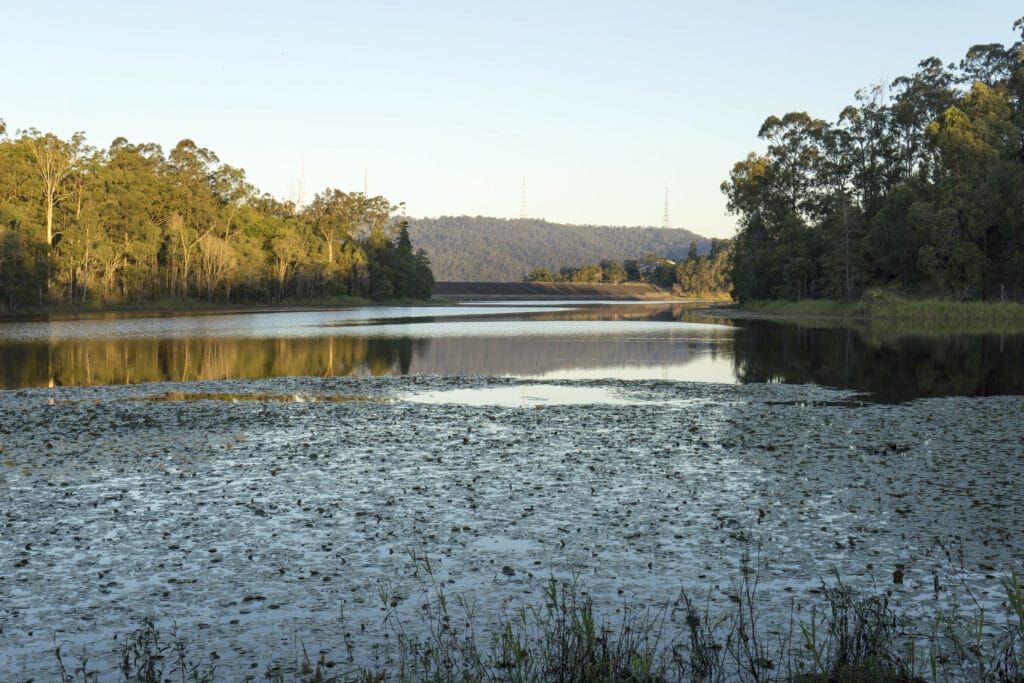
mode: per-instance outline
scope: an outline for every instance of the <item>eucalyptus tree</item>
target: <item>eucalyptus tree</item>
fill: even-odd
[[[61,239],[53,260],[56,266],[56,280],[59,290],[52,295],[71,303],[88,300],[97,270],[96,250],[103,237],[97,210],[98,182],[98,173],[102,163],[101,153],[94,148],[84,146],[81,151],[80,159],[68,181],[62,209],[59,213]]]
[[[234,220],[240,210],[256,196],[256,188],[246,181],[245,170],[224,163],[211,171],[210,180],[211,189],[221,208],[223,227],[223,239],[229,242]]]
[[[104,237],[99,246],[100,283],[104,300],[119,301],[153,295],[168,283],[161,275],[160,253],[164,246],[164,231],[168,224],[170,181],[162,147],[153,143],[132,144],[122,136],[112,141],[97,174],[99,221]]]
[[[218,159],[216,155],[208,149],[198,147],[191,139],[184,139],[178,143],[168,156],[166,167],[167,187],[167,231],[174,248],[173,252],[178,292],[185,297],[189,294],[192,262],[197,249],[204,238],[217,228],[217,201],[212,188],[212,180]]]
[[[217,292],[223,289],[225,293],[225,300],[230,296],[230,279],[239,266],[239,260],[236,250],[231,247],[227,240],[209,231],[199,239],[199,249],[194,270],[194,280],[198,294],[212,302]]]
[[[892,109],[891,127],[903,176],[908,178],[916,171],[929,172],[930,166],[925,131],[927,125],[955,102],[957,95],[956,87],[957,77],[939,58],[931,57],[919,62],[917,71],[912,76],[900,76],[891,83],[895,93]]]
[[[961,81],[969,86],[977,82],[983,83],[991,89],[1009,81],[1019,67],[1019,53],[1015,51],[1013,46],[1006,47],[998,43],[976,44],[969,48],[965,56],[960,62],[958,66]]]
[[[969,296],[1024,296],[1024,103],[1024,21],[1013,24],[1023,38],[1008,47],[992,43],[972,46],[957,67],[933,57],[921,61],[913,74],[895,79],[889,91],[879,85],[859,92],[834,123],[824,124],[801,112],[768,118],[757,133],[768,149],[736,163],[722,188],[739,223],[733,262],[734,289],[739,298],[817,295],[854,298],[867,286],[892,284],[924,292]]]
[[[938,266],[944,270],[946,285],[959,297],[965,297],[982,286],[987,262],[995,266],[1002,259],[1007,245],[1014,243],[1013,232],[1020,233],[1020,225],[1007,225],[1006,209],[1020,192],[1022,176],[1020,166],[1016,161],[1020,131],[1014,122],[1012,109],[1004,92],[991,88],[981,81],[975,81],[969,92],[928,126],[927,132],[939,160],[935,178],[942,189],[938,200],[948,219],[946,232],[935,236],[932,246]]]
[[[973,45],[959,64],[960,79],[968,88],[977,81],[1005,95],[1014,113],[1014,120],[1021,132],[1018,138],[1018,159],[1024,163],[1024,17],[1015,21],[1014,28],[1021,33],[1022,39],[1007,47],[997,43]]]
[[[398,240],[402,222],[394,220],[395,213],[402,209],[402,204],[395,205],[383,196],[369,196],[359,193],[354,198],[358,207],[359,219],[359,233],[362,238],[379,243],[383,240],[394,242]]]
[[[629,275],[621,261],[613,259],[605,259],[600,262],[604,280],[612,284],[618,284],[627,281]]]
[[[326,249],[325,262],[332,267],[335,263],[335,251],[341,241],[354,239],[359,223],[359,213],[356,200],[354,196],[339,189],[328,188],[317,194],[302,213],[302,218],[323,241]]]
[[[312,236],[309,232],[307,224],[274,216],[271,220],[274,226],[269,246],[270,250],[269,258],[274,279],[276,299],[283,299],[288,293],[286,284],[296,273],[302,264],[310,260]]]
[[[27,279],[25,247],[21,236],[16,230],[5,226],[0,226],[0,302],[10,310],[14,310],[17,306]]]
[[[738,215],[740,228],[737,238],[734,272],[735,278],[734,288],[740,298],[762,298],[786,296],[803,297],[813,294],[816,289],[817,272],[809,244],[815,237],[809,231],[810,222],[821,212],[822,188],[817,174],[822,158],[822,147],[827,125],[823,120],[813,118],[805,112],[792,112],[781,117],[769,116],[761,126],[757,136],[768,142],[767,152],[762,155],[751,153],[746,159],[735,164],[728,180],[722,184],[729,210]]]
[[[78,131],[67,142],[52,133],[41,134],[36,128],[21,132],[19,141],[27,151],[33,168],[42,186],[42,202],[45,214],[45,242],[52,250],[59,235],[54,228],[54,212],[57,205],[67,192],[67,182],[75,170],[83,151],[84,141],[84,134]]]
[[[588,283],[598,283],[603,281],[603,272],[599,264],[591,263],[579,267],[574,271],[571,277],[571,282]]]
[[[822,120],[813,118],[805,112],[789,112],[782,117],[770,116],[764,121],[757,136],[768,142],[767,154],[773,169],[772,178],[774,199],[778,204],[777,217],[781,218],[791,214],[802,219],[814,212],[815,168],[821,153],[820,146],[821,135],[827,124]]]

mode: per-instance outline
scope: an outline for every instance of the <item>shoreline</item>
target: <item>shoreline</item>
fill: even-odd
[[[421,306],[426,307],[449,304],[447,300],[416,300],[398,299],[376,300],[354,297],[318,301],[289,303],[248,303],[230,304],[206,302],[176,302],[164,304],[159,302],[143,306],[52,306],[34,307],[13,311],[0,311],[0,323],[37,318],[71,319],[101,315],[114,315],[126,317],[179,316],[264,313],[279,313],[306,311],[342,310],[378,306]]]
[[[106,316],[129,318],[256,314],[344,310],[375,307],[404,306],[431,308],[460,305],[520,301],[536,304],[569,302],[584,306],[600,302],[692,305],[694,313],[710,317],[740,321],[764,321],[816,326],[843,326],[891,336],[916,335],[937,336],[961,334],[1024,334],[1024,303],[1004,302],[957,301],[938,299],[907,299],[873,291],[859,301],[843,302],[819,299],[728,302],[707,297],[681,298],[670,296],[660,299],[601,297],[593,295],[532,295],[498,294],[467,297],[458,295],[419,300],[398,299],[378,300],[350,297],[305,302],[228,304],[205,302],[157,302],[144,306],[35,307],[15,312],[0,312],[0,323],[46,320],[72,320]]]
[[[732,320],[763,320],[798,324],[841,325],[888,333],[936,335],[967,334],[1024,334],[1024,303],[1000,302],[957,301],[936,299],[904,299],[887,295],[874,295],[855,302],[839,302],[828,300],[787,301],[783,300],[757,301],[721,306],[712,305],[706,309],[708,314]]]
[[[148,306],[94,306],[78,307],[70,306],[34,307],[13,311],[0,311],[0,323],[46,318],[63,320],[106,315],[114,315],[127,318],[137,317],[220,315],[260,313],[283,313],[303,311],[325,311],[375,307],[406,306],[427,308],[476,303],[482,304],[507,301],[521,301],[539,304],[569,301],[583,305],[604,302],[649,304],[668,303],[674,304],[685,303],[715,305],[717,301],[711,298],[681,298],[668,295],[659,299],[610,297],[578,295],[574,296],[538,295],[528,296],[501,295],[464,297],[457,295],[422,300],[394,299],[377,300],[357,298],[294,303],[268,304],[241,303],[235,304],[192,302],[164,305],[158,302]]]

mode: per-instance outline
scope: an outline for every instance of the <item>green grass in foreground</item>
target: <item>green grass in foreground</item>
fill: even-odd
[[[765,627],[757,600],[757,575],[745,561],[733,593],[731,613],[715,615],[684,592],[667,612],[656,615],[626,611],[611,620],[601,618],[586,589],[575,581],[561,584],[552,578],[542,599],[500,619],[479,637],[472,604],[447,596],[443,582],[435,580],[428,557],[409,552],[423,587],[423,602],[412,617],[399,611],[397,602],[384,586],[379,595],[385,613],[384,624],[396,654],[385,662],[359,666],[361,645],[356,634],[339,634],[340,664],[322,653],[312,661],[304,647],[293,664],[268,666],[259,678],[276,682],[489,681],[657,682],[678,681],[786,681],[804,683],[835,681],[1024,681],[1024,590],[1015,571],[1004,582],[1004,612],[993,615],[978,607],[972,612],[932,605],[933,612],[912,620],[894,610],[886,593],[864,597],[845,586],[837,576],[832,586],[823,586],[824,606],[803,613],[793,605],[787,627]],[[126,639],[121,652],[120,680],[140,682],[232,680],[218,676],[215,658],[198,656],[196,644],[174,631],[163,633],[151,618]],[[84,654],[77,665],[66,662],[60,646],[54,648],[61,683],[99,681]]]

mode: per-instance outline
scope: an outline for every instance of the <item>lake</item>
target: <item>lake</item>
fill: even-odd
[[[553,302],[549,303],[508,302],[444,307],[374,307],[345,310],[146,317],[92,316],[77,319],[29,320],[0,324],[0,388],[87,386],[149,382],[306,376],[317,377],[405,375],[512,377],[537,380],[642,379],[736,383],[814,384],[857,391],[868,399],[894,402],[929,396],[1024,394],[1024,335],[897,336],[846,327],[814,327],[713,317],[701,307],[683,304]]]
[[[875,328],[813,327],[726,319],[689,305],[550,302],[158,317],[95,316],[61,320],[20,320],[0,324],[0,668],[12,680],[56,678],[55,647],[107,680],[114,676],[125,637],[148,616],[188,637],[227,681],[260,676],[271,664],[296,667],[302,650],[376,668],[394,667],[398,652],[386,629],[396,619],[414,633],[441,584],[462,620],[471,605],[478,629],[541,599],[549,579],[593,597],[603,617],[614,620],[627,608],[663,615],[667,631],[687,627],[677,607],[681,590],[723,614],[734,605],[741,575],[754,567],[766,638],[773,638],[791,614],[806,615],[835,577],[860,590],[889,593],[893,605],[919,615],[960,600],[1000,615],[1001,580],[1024,559],[1024,522],[1019,482],[1024,480],[1022,337],[897,335]],[[346,633],[357,633],[360,647],[347,656]],[[422,556],[431,559],[431,580],[422,572]]]

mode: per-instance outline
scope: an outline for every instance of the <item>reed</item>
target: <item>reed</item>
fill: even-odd
[[[481,682],[502,681],[525,683],[545,681],[658,683],[672,681],[763,683],[771,681],[806,683],[887,681],[891,683],[1024,680],[1024,588],[1015,569],[1003,581],[1003,612],[992,614],[975,602],[942,608],[936,603],[931,614],[909,615],[896,611],[886,591],[865,595],[844,584],[838,575],[820,590],[822,601],[807,608],[794,605],[787,618],[764,619],[758,600],[757,572],[746,558],[731,591],[731,609],[717,613],[684,590],[671,607],[655,613],[626,606],[613,618],[599,616],[616,612],[596,605],[577,576],[564,582],[549,578],[541,600],[501,615],[495,623],[479,624],[474,603],[447,593],[428,556],[409,551],[425,602],[411,615],[402,611],[395,589],[385,581],[378,591],[389,639],[396,644],[396,656],[385,665],[359,665],[360,636],[345,632],[338,645],[348,666],[340,665],[321,652],[315,660],[298,644],[294,663],[272,665],[262,672],[262,679],[279,683]],[[119,680],[141,683],[168,681],[203,683],[233,679],[217,675],[217,659],[196,654],[196,640],[160,628],[155,618],[148,618],[123,642]],[[76,664],[54,644],[60,683],[93,683],[101,680],[83,651]]]

